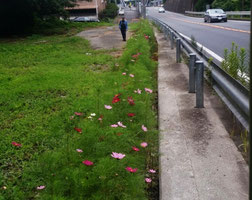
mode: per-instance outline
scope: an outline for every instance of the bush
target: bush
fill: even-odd
[[[114,19],[117,16],[118,10],[119,9],[116,4],[112,3],[108,3],[105,9],[99,14],[99,18],[102,20],[106,20],[105,21],[109,19],[110,17],[110,19]]]

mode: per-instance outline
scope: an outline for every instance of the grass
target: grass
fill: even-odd
[[[0,188],[0,199],[92,199],[138,199],[138,200],[151,198],[154,189],[158,183],[157,177],[147,172],[151,169],[158,170],[157,140],[157,123],[155,106],[156,76],[156,64],[151,58],[156,48],[154,35],[152,29],[147,21],[143,21],[133,25],[134,37],[128,40],[126,48],[121,58],[117,59],[110,55],[108,51],[100,51],[91,49],[88,41],[72,35],[72,29],[63,35],[44,36],[36,35],[22,39],[6,42],[2,41],[0,47],[0,114]],[[111,157],[112,152],[122,153],[126,155],[121,161]],[[111,124],[115,124],[120,121],[128,128],[117,127],[112,129]],[[130,173],[124,169],[128,166],[138,169],[136,173]],[[120,101],[113,104],[112,99],[116,94],[120,94]],[[93,166],[85,166],[81,161],[88,160],[93,162]],[[154,93],[146,93],[143,88],[152,88]],[[133,98],[135,105],[129,105],[128,96]],[[145,183],[146,176],[153,179],[152,183]],[[143,142],[147,142],[148,146],[144,149],[139,145]],[[103,105],[110,105],[114,108],[110,110],[105,109]],[[138,147],[141,151],[137,152],[132,150],[132,146]],[[145,133],[141,128],[143,124],[149,130]],[[45,185],[44,190],[37,190],[37,186]],[[127,113],[135,113],[135,117],[128,117]],[[21,144],[21,146],[13,146],[12,141]],[[138,88],[142,90],[141,94],[134,93]],[[82,116],[76,116],[74,112],[81,112]],[[78,132],[73,128],[80,128],[82,132]],[[83,149],[82,153],[77,152],[76,149]],[[149,40],[145,38],[144,34],[150,36]],[[128,75],[134,73],[134,78]],[[140,53],[137,57],[131,56]],[[125,71],[127,75],[121,75]],[[90,116],[93,112],[96,116]],[[101,116],[103,120],[98,120]]]

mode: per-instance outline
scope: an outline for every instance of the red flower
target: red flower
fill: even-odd
[[[136,115],[133,113],[130,113],[126,114],[130,117],[132,117]]]
[[[134,169],[130,167],[126,167],[125,169],[130,172],[133,173],[138,172],[136,171],[139,169],[135,168]]]
[[[145,39],[147,39],[148,41],[149,37],[149,36],[144,34]]]
[[[83,164],[87,166],[89,166],[93,165],[93,162],[88,160],[84,160],[86,161],[82,161]]]
[[[136,58],[136,60],[139,56],[140,55],[143,53],[138,53],[133,55],[132,54],[132,58]]]
[[[12,144],[14,146],[21,147],[22,145],[13,141]]]
[[[141,151],[136,147],[132,147],[133,150],[136,151]]]
[[[113,98],[112,103],[116,103],[120,101],[119,96],[122,94],[116,94]]]
[[[76,128],[74,128],[77,132],[82,133],[82,129],[80,128],[74,127]]]
[[[78,112],[73,113],[78,116],[82,116],[84,114],[80,112],[81,113]]]
[[[132,97],[128,97],[128,101],[130,105],[135,105],[134,101]]]

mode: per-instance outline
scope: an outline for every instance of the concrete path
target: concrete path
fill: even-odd
[[[209,88],[205,86],[205,109],[195,109],[195,94],[188,93],[188,69],[186,65],[182,64],[176,64],[175,59],[175,49],[171,50],[169,44],[164,38],[163,34],[156,31],[156,37],[158,42],[159,50],[158,85],[159,103],[160,154],[160,200],[248,200],[248,167],[241,154],[230,138],[220,118],[226,116],[219,116],[217,110],[223,109],[223,105]]]

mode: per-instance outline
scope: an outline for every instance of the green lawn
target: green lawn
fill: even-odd
[[[110,55],[111,51],[100,51],[91,49],[88,41],[70,34],[49,36],[42,36],[36,35],[23,39],[14,40],[0,43],[0,159],[0,199],[20,200],[25,199],[68,199],[106,199],[110,200],[117,199],[139,200],[150,198],[158,183],[157,173],[153,174],[148,172],[149,168],[158,170],[158,142],[156,100],[156,62],[151,58],[156,49],[156,44],[152,29],[147,21],[141,21],[136,24],[132,24],[131,28],[135,32],[133,37],[129,40],[122,56],[118,59]],[[124,159],[116,159],[111,156],[112,152],[125,154]],[[127,171],[126,167],[138,168],[135,173]],[[92,165],[88,166],[82,163],[86,160],[93,161]],[[123,125],[114,128],[110,126],[117,123],[122,121]],[[141,142],[148,142],[148,147],[141,147]],[[144,178],[152,178],[152,183],[146,183]],[[145,88],[151,88],[154,93],[146,92]],[[104,105],[110,105],[113,109],[106,109]],[[142,125],[148,128],[147,132],[143,131]],[[128,113],[133,113],[136,115],[129,118]],[[141,151],[134,151],[131,147],[136,147]],[[137,89],[141,89],[141,94],[135,93]],[[113,98],[119,101],[112,103]]]

